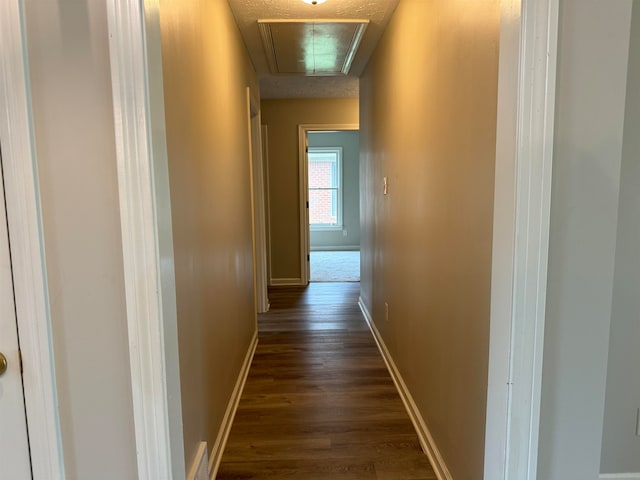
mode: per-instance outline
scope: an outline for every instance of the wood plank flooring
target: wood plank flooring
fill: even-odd
[[[359,282],[345,283],[312,283],[307,287],[280,287],[269,291],[271,310],[259,318],[259,342],[217,476],[217,480],[250,479],[350,480],[355,479],[388,480],[429,480],[437,478],[420,447],[413,427],[357,304]]]

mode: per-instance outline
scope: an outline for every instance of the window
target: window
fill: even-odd
[[[321,229],[342,228],[342,147],[308,147],[309,219],[310,226],[315,229]]]

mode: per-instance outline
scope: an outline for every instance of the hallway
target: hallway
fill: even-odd
[[[272,479],[291,478],[308,480],[325,479],[428,480],[436,477],[419,445],[416,434],[370,332],[357,305],[359,283],[313,283],[306,287],[284,287],[270,290],[271,310],[259,317],[259,342],[218,473],[217,479]]]

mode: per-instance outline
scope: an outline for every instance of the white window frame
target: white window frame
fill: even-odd
[[[334,154],[336,158],[337,186],[336,188],[337,192],[337,203],[336,207],[337,213],[337,222],[335,225],[323,224],[314,224],[309,221],[309,228],[313,231],[320,231],[343,230],[343,162],[342,147],[308,147],[307,163],[312,163],[311,156],[313,154]],[[310,187],[307,187],[309,191],[314,190]],[[310,172],[310,167],[307,171]]]

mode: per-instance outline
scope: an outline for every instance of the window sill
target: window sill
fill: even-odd
[[[344,230],[342,225],[328,226],[310,225],[310,230],[313,231],[340,231]]]

